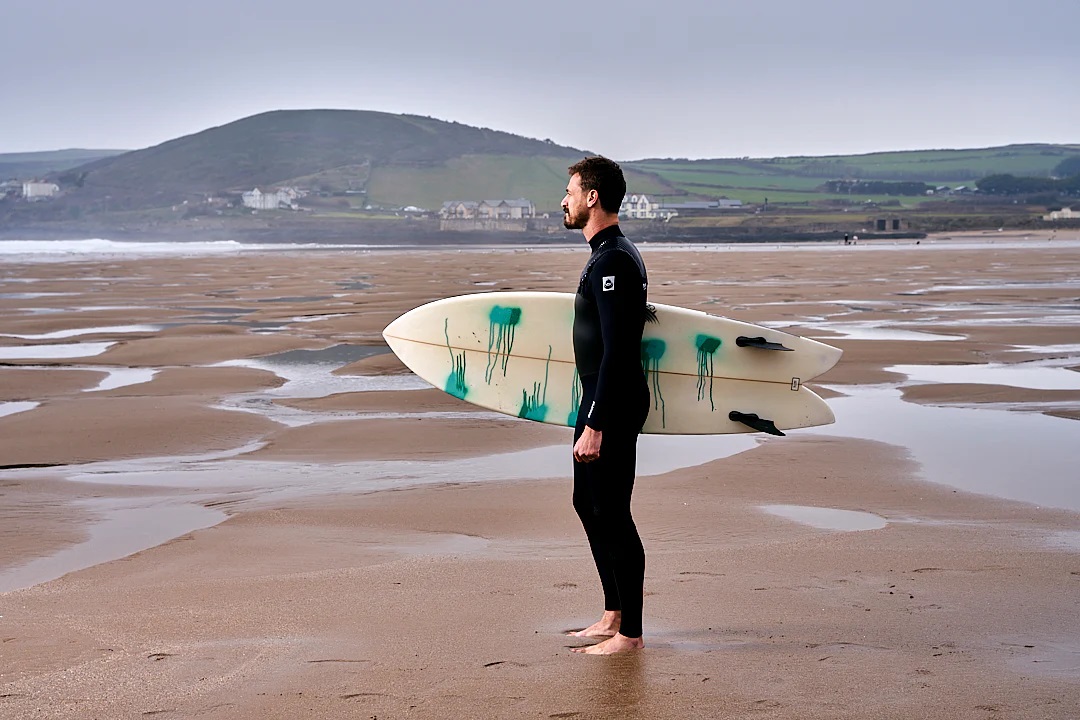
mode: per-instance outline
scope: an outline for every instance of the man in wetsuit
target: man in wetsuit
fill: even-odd
[[[570,178],[562,204],[565,227],[581,230],[593,250],[579,281],[575,303],[574,344],[576,363],[583,390],[575,428],[573,503],[585,530],[604,591],[605,609],[600,621],[572,635],[605,638],[601,643],[574,650],[591,654],[610,654],[643,648],[642,605],[645,558],[643,547],[631,514],[631,495],[635,479],[637,438],[648,414],[650,397],[641,361],[641,338],[646,315],[647,276],[644,264],[635,246],[623,236],[618,224],[618,211],[627,188],[620,166],[607,158],[591,157],[569,167]]]

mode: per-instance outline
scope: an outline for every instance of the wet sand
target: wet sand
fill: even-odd
[[[91,357],[0,359],[0,403],[41,403],[0,420],[0,504],[0,701],[0,718],[201,717],[213,718],[450,717],[1076,718],[1080,715],[1080,485],[1065,469],[1077,456],[1072,442],[1038,446],[1038,436],[1066,437],[1080,416],[1080,393],[1069,385],[1080,351],[1080,244],[1055,236],[978,236],[894,246],[681,249],[645,248],[653,299],[789,329],[845,348],[842,363],[813,384],[840,409],[868,407],[881,414],[917,407],[942,447],[981,440],[950,432],[953,418],[991,418],[985,455],[1015,442],[1015,455],[1050,455],[1052,478],[1016,477],[1010,466],[931,452],[906,433],[877,435],[842,416],[836,426],[763,439],[750,450],[638,479],[634,512],[648,553],[645,652],[617,659],[574,656],[564,631],[593,622],[601,609],[598,582],[570,501],[569,477],[514,452],[554,445],[569,451],[569,430],[495,416],[418,385],[390,354],[343,362],[338,346],[379,345],[381,327],[408,308],[447,295],[503,288],[572,291],[585,254],[580,250],[450,250],[409,257],[389,252],[320,252],[7,265],[0,272],[0,293],[64,293],[0,300],[0,348],[115,342]],[[964,382],[911,381],[897,366],[974,365]],[[150,380],[94,391],[115,368],[156,369]],[[13,338],[77,329],[104,330],[56,340]],[[39,582],[49,559],[73,565],[63,576]],[[1015,373],[982,381],[983,365]],[[1034,502],[1040,483],[1049,483],[1051,502]],[[147,533],[139,553],[128,547],[137,531]],[[848,530],[851,519],[870,520],[871,530]],[[809,506],[864,514],[810,513]]]

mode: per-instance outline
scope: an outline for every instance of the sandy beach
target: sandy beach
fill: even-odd
[[[497,290],[573,291],[588,248],[254,251],[188,256],[20,259],[0,264],[0,718],[850,718],[1080,718],[1080,241],[1077,233],[972,233],[861,245],[643,246],[652,298],[816,338],[845,350],[841,363],[809,385],[833,406],[838,423],[776,437],[644,438],[633,511],[647,551],[644,652],[609,658],[578,656],[566,632],[597,620],[603,603],[585,538],[570,503],[570,430],[483,412],[425,385],[385,351],[380,330],[418,304],[452,295]]]

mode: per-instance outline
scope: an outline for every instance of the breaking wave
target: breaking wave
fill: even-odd
[[[73,240],[0,240],[0,257],[11,259],[21,256],[38,259],[78,259],[93,256],[176,256],[212,255],[251,251],[280,251],[322,249],[340,249],[345,250],[387,246],[292,243],[248,244],[228,240],[220,241],[164,242],[117,241],[98,238]]]

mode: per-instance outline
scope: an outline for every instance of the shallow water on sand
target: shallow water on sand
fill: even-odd
[[[761,509],[768,513],[820,529],[844,531],[861,531],[885,528],[888,523],[883,517],[867,512],[820,507],[788,505],[764,505]]]
[[[79,358],[100,355],[116,343],[112,342],[99,342],[97,343],[79,343],[46,345],[0,347],[0,360],[29,359],[37,360]]]
[[[0,591],[25,586],[150,547],[194,529],[215,524],[226,515],[203,504],[225,501],[232,507],[253,508],[320,493],[363,493],[415,485],[560,477],[570,476],[569,430],[566,444],[452,461],[375,461],[332,463],[271,462],[244,459],[261,444],[196,456],[151,458],[18,472],[19,477],[61,475],[91,485],[124,485],[161,489],[161,494],[138,500],[100,499],[79,505],[95,514],[87,541],[51,556],[0,573]],[[1019,366],[898,366],[890,370],[908,373],[909,380],[895,385],[835,388],[848,396],[829,400],[838,418],[835,426],[793,432],[869,439],[909,448],[927,481],[1025,502],[1080,510],[1080,489],[1074,481],[1080,461],[1075,421],[1002,409],[1011,406],[945,407],[904,403],[900,388],[908,384],[930,382],[996,383],[1024,387],[1074,388],[1067,365],[1056,362]],[[825,302],[838,312],[781,324],[829,331],[850,340],[947,341],[962,339],[966,327],[1021,324],[1080,325],[1080,307],[1047,307],[1032,318],[1032,307],[981,304],[976,293],[992,286],[934,285],[935,280],[889,300]],[[335,376],[334,370],[385,348],[340,345],[320,351],[300,351],[221,364],[269,370],[287,381],[281,387],[225,398],[220,407],[256,413],[289,426],[359,417],[458,417],[452,413],[368,414],[295,410],[273,402],[285,398],[315,398],[346,392],[425,389],[430,385],[412,376]],[[754,435],[704,437],[643,436],[639,448],[639,474],[647,477],[725,457],[757,447]],[[847,531],[882,527],[884,517],[830,508],[775,506],[763,509],[809,525]],[[241,324],[254,309],[199,304],[233,302],[228,298],[195,300],[179,309],[199,314],[204,322]],[[111,343],[0,348],[42,359],[81,357],[104,351]],[[120,368],[92,368],[109,373],[93,391],[148,381],[150,377]],[[926,313],[937,292],[968,292],[973,302],[936,307],[923,320],[913,321],[909,312]],[[246,323],[262,331],[275,331],[290,322],[315,322],[341,314]],[[809,252],[826,248],[738,247],[739,252]],[[1076,354],[1076,344],[1041,348],[1017,348],[1026,352]],[[1073,551],[1076,538],[1066,535],[1050,540],[1063,551]],[[691,246],[686,252],[729,252],[732,246]],[[30,410],[23,403],[0,404],[0,413]],[[895,313],[887,320],[858,320],[862,313]],[[276,300],[299,302],[330,296],[298,296]],[[479,253],[521,252],[489,248],[465,251]],[[789,277],[775,281],[786,286],[803,284]],[[87,306],[78,310],[100,310],[115,306]],[[500,417],[473,412],[469,418]],[[680,248],[654,246],[666,253]],[[1002,285],[996,289],[1028,289]]]
[[[978,409],[921,405],[903,402],[899,386],[835,387],[849,396],[829,400],[837,418],[836,425],[808,429],[804,432],[878,441],[907,448],[921,466],[923,479],[962,490],[1040,505],[1080,511],[1080,483],[1076,482],[1080,459],[1077,421],[1034,413],[1016,412],[988,407]]]
[[[133,506],[123,501],[99,503],[93,507],[99,519],[91,524],[91,537],[75,547],[0,574],[0,591],[24,587],[155,545],[178,535],[219,522],[225,515],[208,516],[189,509],[226,497],[231,507],[256,508],[291,498],[338,492],[361,493],[419,485],[560,477],[572,475],[569,428],[565,444],[479,457],[437,461],[371,461],[332,463],[313,463],[245,460],[243,456],[264,446],[258,442],[229,451],[192,456],[162,457],[90,463],[61,469],[66,479],[85,483],[159,488],[168,495]],[[259,368],[273,372],[287,380],[281,387],[227,397],[217,407],[255,413],[289,426],[361,417],[451,416],[455,413],[385,413],[311,412],[274,403],[274,399],[317,398],[343,392],[428,389],[430,385],[414,376],[334,376],[333,371],[353,361],[388,351],[382,347],[340,345],[317,351],[292,351],[254,360],[231,361],[221,365]],[[708,462],[757,447],[757,440],[748,434],[725,436],[643,436],[639,444],[639,476],[652,476]],[[94,368],[112,373],[94,390],[111,381],[113,387],[150,379],[139,374],[153,371],[132,369],[126,374],[115,368]],[[493,413],[464,412],[456,414],[474,420],[506,418]],[[21,477],[34,474],[55,476],[58,468],[18,471]],[[155,515],[160,517],[157,535],[143,531]],[[127,545],[120,541],[126,523],[131,529]]]
[[[255,397],[300,399],[325,397],[332,394],[381,390],[413,390],[430,388],[429,384],[413,375],[397,375],[375,376],[332,374],[340,367],[356,360],[388,351],[386,347],[341,345],[318,351],[292,351],[258,359],[226,361],[217,366],[253,368],[273,372],[287,381],[280,387],[225,401],[225,405],[236,405],[238,400]],[[233,409],[248,409],[240,406]]]
[[[107,376],[95,387],[86,389],[86,392],[93,392],[109,390],[141,384],[151,381],[158,372],[158,369],[142,368],[101,367],[92,369],[108,372]]]
[[[0,417],[7,416],[34,409],[41,404],[37,402],[0,402]]]
[[[1068,367],[1080,363],[1080,358],[1068,358],[1013,364],[951,365],[898,365],[885,368],[886,371],[904,374],[909,377],[909,384],[939,383],[1004,385],[1021,388],[1044,390],[1080,390],[1080,372],[1073,371]]]
[[[197,456],[153,458],[93,463],[67,469],[66,478],[79,482],[161,488],[175,494],[137,505],[102,501],[94,507],[101,520],[91,526],[91,537],[77,547],[0,574],[0,590],[24,586],[146,548],[199,527],[210,526],[225,516],[192,510],[227,495],[230,505],[252,508],[315,494],[358,493],[429,484],[535,479],[568,476],[573,471],[568,444],[448,461],[365,461],[328,464],[245,460],[244,455],[263,446],[258,442],[230,451]],[[1080,461],[1080,446],[1073,441],[1076,421],[986,407],[978,409],[916,405],[902,401],[900,385],[928,381],[919,365],[893,368],[910,373],[910,380],[895,385],[835,388],[849,395],[828,401],[837,415],[836,425],[791,432],[825,434],[876,440],[910,449],[926,480],[974,492],[1043,505],[1080,510],[1080,488],[1072,481]],[[276,399],[324,397],[338,392],[420,389],[430,387],[414,376],[345,376],[332,374],[337,367],[386,349],[341,345],[319,351],[294,351],[256,360],[234,361],[222,364],[270,370],[287,380],[281,387],[226,398],[219,407],[256,413],[291,426],[370,415],[366,414],[294,410],[272,402]],[[650,476],[701,464],[755,448],[758,441],[751,435],[721,436],[642,436],[639,446],[639,476]],[[883,527],[886,520],[872,514],[826,508],[771,506],[764,510],[815,527],[847,531]],[[993,366],[959,366],[967,382],[1001,382]],[[1012,383],[1035,382],[1022,368],[1002,368]],[[1059,361],[1028,363],[1026,370],[1065,370]],[[503,416],[473,412],[471,419]],[[120,373],[113,382],[135,380]],[[140,530],[155,524],[156,534]],[[930,375],[942,369],[936,365],[926,370]],[[1055,388],[1064,376],[1053,374]]]
[[[226,499],[231,507],[259,508],[290,499],[328,493],[365,493],[411,486],[535,479],[566,476],[572,473],[569,439],[566,444],[473,458],[444,461],[366,461],[329,464],[243,460],[242,454],[261,448],[257,443],[231,452],[193,457],[154,458],[93,463],[67,468],[66,478],[72,481],[162,489],[170,495],[138,502],[102,500],[91,506],[100,518],[90,525],[90,536],[85,542],[49,557],[0,572],[0,593],[53,579],[66,573],[146,549],[193,530],[213,525],[226,518],[223,513],[208,510],[203,504]],[[755,447],[758,442],[747,434],[721,437],[644,436],[639,446],[639,476],[657,475],[732,455]],[[19,471],[19,477],[56,475],[56,469]]]
[[[159,371],[158,369],[99,366],[66,365],[62,367],[57,367],[42,365],[20,365],[20,369],[37,370],[52,372],[86,371],[97,373],[106,373],[105,377],[94,387],[86,388],[83,392],[94,392],[115,389],[149,382]],[[34,407],[40,403],[33,403]]]
[[[68,479],[81,482],[150,487],[175,488],[211,493],[248,489],[262,500],[278,499],[339,492],[368,492],[400,487],[448,483],[471,483],[501,480],[526,480],[568,476],[573,472],[568,434],[567,443],[479,457],[432,461],[408,460],[390,460],[320,463],[245,460],[235,452],[228,457],[219,456],[149,458],[91,463],[69,468]],[[643,436],[639,443],[638,475],[643,476],[658,475],[733,455],[756,447],[757,441],[749,434],[724,436]],[[261,445],[249,445],[247,451],[257,450]]]
[[[126,325],[124,326],[116,326],[96,327],[62,330],[39,334],[18,334],[2,333],[0,337],[10,337],[28,340],[62,339],[93,334],[140,333],[152,333],[158,331],[161,327],[154,325]]]
[[[195,503],[179,503],[174,500],[143,500],[135,501],[104,498],[77,501],[75,505],[93,513],[99,518],[87,526],[89,536],[85,541],[63,549],[56,553],[16,567],[0,570],[0,593],[27,587],[59,577],[69,572],[127,556],[162,543],[191,531],[216,525],[228,517],[223,512]]]

